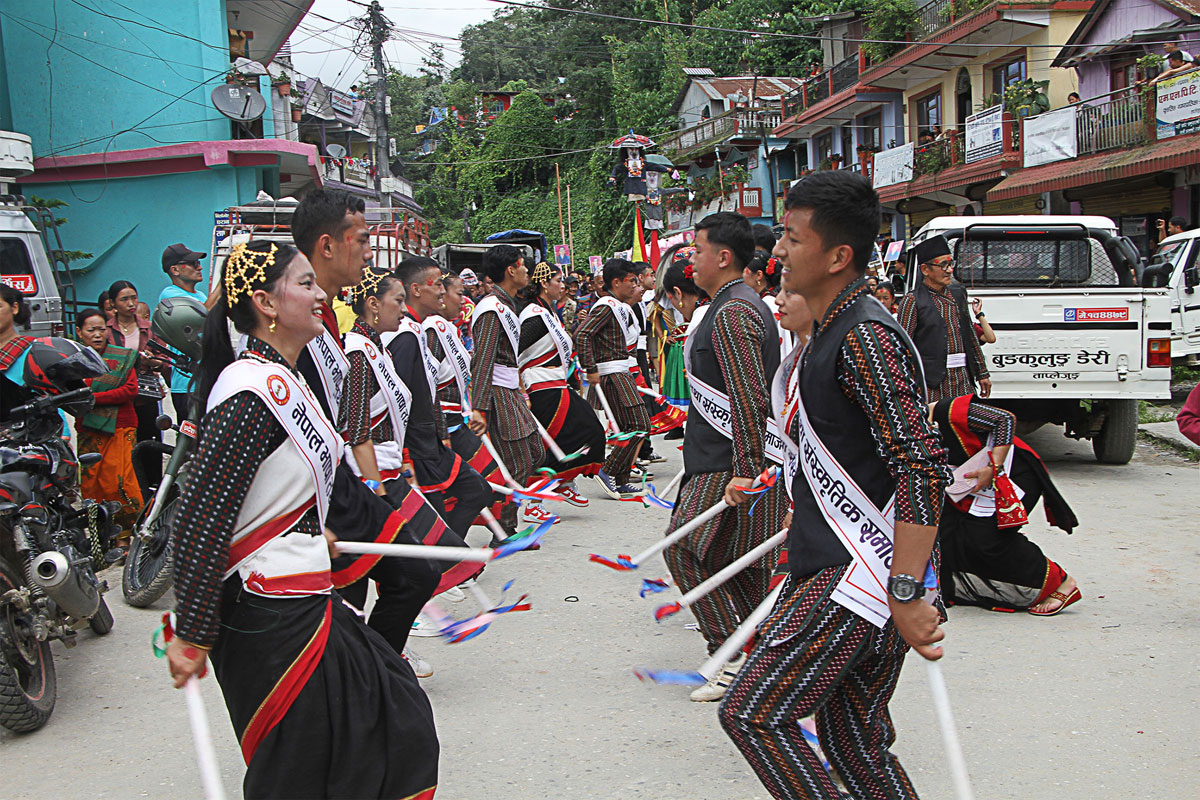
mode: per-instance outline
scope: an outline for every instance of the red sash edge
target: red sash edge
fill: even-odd
[[[331,627],[332,613],[332,601],[328,601],[322,622],[307,643],[262,702],[241,735],[240,742],[245,763],[249,765],[258,747],[268,734],[287,714],[292,704],[309,680],[323,656]]]

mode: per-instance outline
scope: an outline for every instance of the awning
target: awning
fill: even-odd
[[[987,200],[1000,200],[1130,178],[1167,170],[1182,169],[1194,163],[1200,150],[1200,136],[1189,134],[1159,141],[1143,146],[1087,156],[1021,170],[1001,181],[987,193]]]

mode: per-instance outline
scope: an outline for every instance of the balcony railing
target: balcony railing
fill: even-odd
[[[833,95],[856,85],[861,69],[860,56],[856,53],[807,81],[800,87],[784,96],[781,103],[783,119],[789,119]]]
[[[1142,145],[1151,139],[1147,124],[1147,100],[1134,90],[1126,90],[1119,94],[1096,99],[1100,102],[1091,101],[1078,107],[1076,135],[1078,155],[1092,154],[1107,150]]]
[[[759,108],[757,109],[736,109],[665,136],[659,143],[663,150],[681,154],[716,144],[733,137],[740,136],[751,138],[761,135],[762,130],[768,132],[781,123],[780,111],[776,108]]]
[[[918,8],[917,15],[912,31],[913,40],[919,41],[929,37],[935,32],[963,13],[959,9],[966,5],[962,0],[933,0]],[[970,3],[978,8],[982,3]]]

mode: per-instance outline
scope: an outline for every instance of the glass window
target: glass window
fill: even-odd
[[[832,153],[832,131],[819,135],[814,141],[815,153],[815,159],[817,164],[829,159]]]
[[[882,116],[878,112],[861,117],[858,121],[859,129],[859,144],[875,150],[881,149],[882,135]]]
[[[14,238],[2,238],[0,242],[0,281],[9,285],[26,294],[32,294],[38,291],[37,277],[27,249],[24,242],[20,239]]]
[[[994,68],[992,73],[993,79],[993,93],[1002,99],[1005,90],[1008,86],[1026,79],[1026,58],[1022,56]]]
[[[914,142],[919,140],[920,130],[940,128],[942,123],[941,92],[937,91],[915,101],[916,121],[916,129],[912,138]]]

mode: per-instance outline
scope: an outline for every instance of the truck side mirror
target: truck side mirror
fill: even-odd
[[[1196,285],[1200,283],[1200,267],[1196,266],[1191,266],[1184,271],[1185,292],[1192,293]]]

